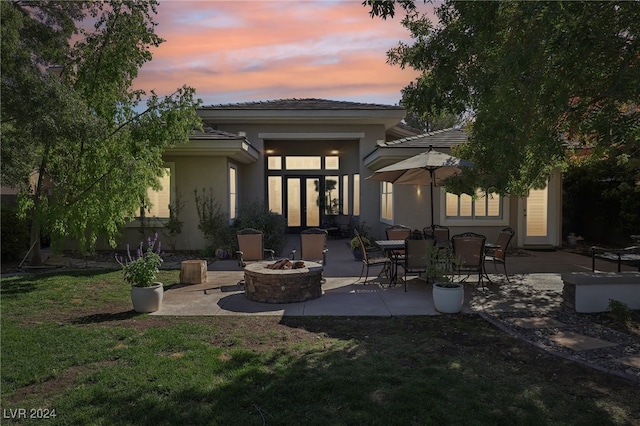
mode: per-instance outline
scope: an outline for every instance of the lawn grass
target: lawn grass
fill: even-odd
[[[28,419],[11,417],[19,409],[55,409],[55,419],[33,420],[33,424],[164,425],[186,424],[231,425],[425,425],[432,424],[483,425],[507,424],[512,425],[640,424],[640,387],[624,380],[545,353],[503,333],[474,315],[380,318],[282,317],[161,317],[135,314],[131,309],[128,286],[122,282],[121,272],[63,273],[40,276],[4,278],[1,287],[2,424],[30,424]],[[166,284],[177,282],[177,270],[163,273],[161,279]]]

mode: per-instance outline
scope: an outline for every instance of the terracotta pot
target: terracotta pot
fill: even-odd
[[[131,298],[134,310],[140,313],[148,313],[157,311],[159,309],[163,299],[163,283],[154,283],[154,285],[149,287],[131,287]]]

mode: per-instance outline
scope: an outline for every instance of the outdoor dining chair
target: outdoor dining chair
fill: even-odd
[[[467,275],[461,282],[465,281],[473,273],[478,273],[478,285],[484,286],[483,282],[484,268],[484,254],[486,237],[476,233],[469,232],[455,235],[451,238],[454,260],[457,262],[456,269],[459,275],[466,271]]]
[[[263,232],[253,228],[244,228],[244,229],[237,231],[237,237],[238,249],[236,252],[238,259],[238,265],[242,267],[246,266],[247,262],[254,262],[264,260],[266,256],[271,260],[275,260],[275,252],[271,249],[265,249],[263,245]]]
[[[510,283],[507,271],[506,262],[506,253],[510,243],[516,232],[510,227],[506,228],[502,229],[497,239],[495,244],[487,244],[485,250],[484,262],[493,262],[495,271],[497,275],[497,264],[502,264],[507,282]],[[487,274],[487,278],[491,283],[491,281]],[[486,271],[486,264],[485,266],[485,273]]]
[[[409,238],[405,240],[405,251],[403,267],[404,271],[404,290],[407,291],[407,273],[416,273],[427,272],[427,256],[430,249],[434,246],[435,241],[432,237],[421,239],[411,239]]]
[[[326,265],[326,254],[328,250],[326,246],[326,242],[328,237],[328,232],[326,229],[316,228],[311,228],[300,232],[300,260],[308,260]],[[295,248],[292,252],[292,258],[295,259],[296,251]]]
[[[431,227],[427,227],[423,228],[423,232],[426,237],[431,237],[435,239],[435,244],[439,247],[448,247],[450,243],[450,231],[448,227],[436,224]]]
[[[386,228],[385,232],[386,234],[387,240],[405,240],[411,237],[412,230],[409,227],[402,225],[397,224]],[[399,265],[403,264],[404,261],[405,251],[403,248],[398,250],[391,250],[390,256],[395,264],[396,271]]]
[[[379,274],[386,270],[389,271],[391,270],[391,261],[389,257],[385,255],[380,251],[373,252],[367,249],[366,245],[363,241],[362,238],[357,230],[353,230],[360,244],[362,252],[362,266],[361,273],[358,279],[359,282],[366,269],[364,284],[366,284],[369,272],[369,268],[373,266],[383,266]]]

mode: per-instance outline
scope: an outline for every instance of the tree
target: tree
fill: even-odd
[[[466,174],[467,181],[450,182],[448,190],[470,192],[472,183],[487,191],[524,196],[530,188],[544,186],[553,167],[565,167],[566,143],[595,147],[592,153],[602,158],[613,157],[640,183],[640,169],[636,160],[640,155],[640,10],[638,2],[461,2],[448,0],[435,9],[440,22],[436,26],[425,16],[417,13],[413,4],[388,2],[370,11],[374,15],[387,17],[397,4],[407,11],[403,24],[410,32],[415,42],[411,45],[401,44],[388,52],[388,62],[403,67],[409,66],[422,73],[402,91],[405,105],[418,114],[446,110],[459,114],[470,111],[473,115],[469,144],[460,147],[455,154],[475,162],[472,174]]]
[[[457,116],[445,111],[434,114],[419,114],[409,110],[404,120],[405,123],[415,129],[421,130],[426,133],[444,129],[448,129],[454,127],[463,121]]]
[[[142,204],[148,205],[147,188],[159,189],[159,178],[162,174],[162,153],[165,148],[188,141],[188,135],[201,124],[195,110],[200,100],[194,100],[195,89],[185,86],[168,96],[161,97],[152,91],[148,94],[141,90],[131,90],[132,83],[142,65],[151,59],[150,48],[158,46],[163,40],[154,33],[157,2],[153,0],[112,2],[2,1],[2,80],[1,85],[2,183],[21,189],[20,205],[23,212],[29,212],[32,225],[33,263],[39,263],[39,235],[47,232],[55,245],[70,237],[76,239],[82,249],[93,249],[99,237],[105,237],[112,246],[122,226],[136,215]],[[146,96],[146,107],[140,106]]]

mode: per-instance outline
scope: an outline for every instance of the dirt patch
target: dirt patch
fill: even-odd
[[[50,380],[23,387],[17,389],[15,395],[7,399],[7,403],[17,403],[27,399],[32,395],[36,395],[40,398],[52,399],[57,395],[63,394],[67,390],[72,387],[75,381],[78,377],[86,375],[105,367],[113,365],[117,362],[109,360],[80,366],[73,366],[65,370],[61,374]]]

